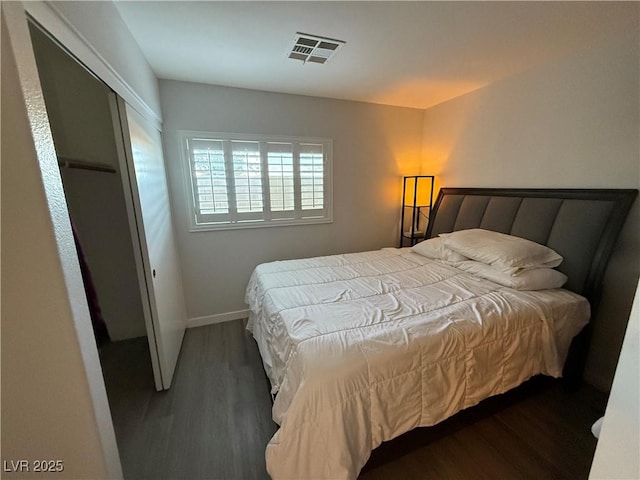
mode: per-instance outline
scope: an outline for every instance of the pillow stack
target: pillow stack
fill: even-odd
[[[412,247],[413,251],[429,258],[445,261],[460,269],[502,285],[519,290],[536,290],[560,288],[568,280],[565,274],[553,269],[562,263],[563,258],[552,249],[529,240],[501,233],[479,229],[469,229],[441,235],[437,238],[426,240]]]

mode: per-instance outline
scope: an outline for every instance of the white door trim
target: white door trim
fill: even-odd
[[[52,226],[56,241],[75,328],[95,418],[97,432],[102,450],[102,454],[109,477],[121,479],[123,475],[113,425],[91,322],[68,213],[65,206],[66,201],[57,162],[57,158],[40,83],[24,7],[21,2],[2,2],[2,11],[6,20],[6,26],[17,68],[19,79],[39,165],[42,175],[42,182],[50,214]]]
[[[147,119],[154,123],[157,129],[161,130],[162,119],[147,104],[112,66],[56,7],[55,2],[29,1],[24,4],[25,11],[62,45],[69,52],[90,70]]]

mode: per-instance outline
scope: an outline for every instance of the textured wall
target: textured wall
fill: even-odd
[[[1,34],[2,170],[1,175],[2,231],[2,299],[2,459],[8,461],[27,460],[30,474],[13,474],[3,471],[3,478],[23,478],[37,476],[41,478],[121,478],[120,465],[106,396],[72,237],[45,111],[41,96],[24,13],[19,2],[3,2]],[[64,473],[33,473],[33,460],[63,460]]]

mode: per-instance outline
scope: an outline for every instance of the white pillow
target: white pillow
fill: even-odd
[[[468,229],[440,235],[444,240],[444,245],[460,254],[480,262],[491,265],[513,275],[519,273],[519,269],[547,267],[557,267],[562,261],[562,257],[553,250],[547,247],[526,239],[505,234],[481,229]]]
[[[455,267],[504,286],[519,290],[535,290],[554,289],[561,288],[566,282],[568,278],[565,274],[556,270],[549,268],[533,268],[522,271],[518,276],[513,276],[484,263],[468,260],[456,264]]]
[[[446,247],[443,242],[443,239],[439,237],[435,237],[427,240],[422,241],[410,248],[412,251],[428,258],[447,261],[445,262],[455,263],[468,260],[468,258]]]

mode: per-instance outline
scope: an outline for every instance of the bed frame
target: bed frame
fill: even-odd
[[[595,318],[600,298],[602,280],[617,238],[638,191],[631,189],[513,189],[491,188],[441,188],[424,238],[432,238],[442,233],[472,228],[482,228],[522,237],[550,247],[565,258],[558,269],[569,277],[565,288],[586,297],[590,302],[593,318]],[[588,325],[573,343],[563,374],[570,384],[577,384],[581,379],[586,359],[591,330]]]

